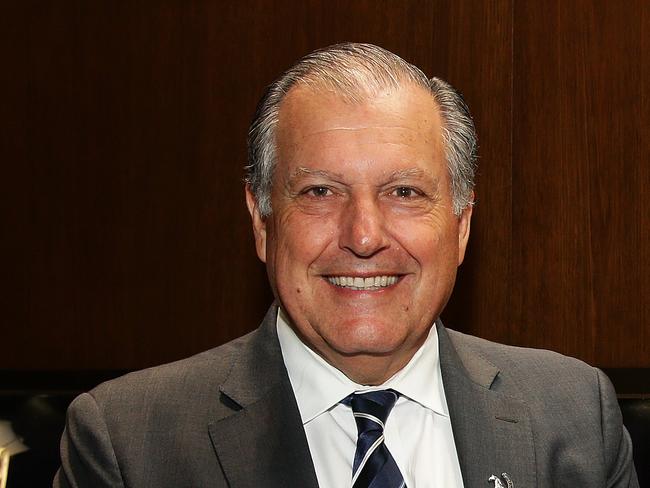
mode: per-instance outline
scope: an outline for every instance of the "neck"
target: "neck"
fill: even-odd
[[[406,365],[412,356],[402,361],[397,362],[387,361],[387,358],[380,358],[369,356],[365,356],[348,360],[340,361],[336,364],[330,363],[342,372],[351,380],[360,385],[377,386],[385,383]]]
[[[374,386],[382,385],[405,367],[424,343],[427,337],[426,335],[408,347],[404,348],[398,352],[394,351],[386,354],[350,354],[348,355],[329,352],[331,354],[326,354],[309,346],[326,361],[344,374],[351,380],[356,383],[361,385]]]

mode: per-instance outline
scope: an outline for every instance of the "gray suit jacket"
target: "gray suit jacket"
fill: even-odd
[[[62,467],[54,480],[54,487],[257,487],[317,487],[317,481],[294,395],[283,363],[275,327],[276,307],[272,307],[258,330],[225,345],[178,362],[126,375],[77,398],[69,408],[67,424],[61,443]],[[629,437],[623,426],[613,387],[600,371],[576,360],[550,352],[502,346],[449,330],[437,323],[443,380],[465,488],[490,487],[488,477],[507,472],[515,488],[546,487],[637,487]]]

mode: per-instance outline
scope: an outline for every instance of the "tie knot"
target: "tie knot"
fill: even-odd
[[[364,418],[371,420],[377,420],[382,430],[387,419],[399,396],[397,392],[391,389],[381,390],[352,394],[350,400],[350,404],[356,419]]]

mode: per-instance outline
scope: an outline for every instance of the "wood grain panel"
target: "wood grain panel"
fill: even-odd
[[[494,340],[507,341],[511,315],[510,292],[512,283],[510,265],[511,260],[512,210],[511,170],[512,58],[512,1],[494,2],[452,2],[445,14],[444,29],[435,29],[431,46],[447,45],[446,50],[435,50],[442,56],[440,73],[462,91],[475,119],[479,142],[479,165],[477,177],[476,198],[469,245],[465,260],[460,268],[455,291],[443,316],[445,323],[454,328]]]
[[[514,279],[523,285],[513,289],[515,318],[511,335],[516,343],[557,350],[605,367],[646,366],[650,363],[648,332],[648,218],[641,205],[648,192],[648,151],[647,2],[556,2],[516,2],[514,15],[513,216]]]
[[[5,271],[3,330],[12,346],[2,357],[2,367],[16,369],[133,369],[175,359],[223,342],[254,328],[270,302],[264,271],[254,255],[241,186],[247,126],[263,87],[302,54],[321,46],[346,40],[377,42],[430,70],[436,62],[436,53],[446,53],[447,45],[431,50],[434,29],[440,29],[448,6],[444,3],[282,1],[260,2],[203,2],[124,4],[109,2],[13,2],[3,16],[4,62],[12,76],[3,79],[3,92],[13,95],[0,109],[8,127],[2,133],[9,184],[6,189],[8,235],[3,242],[3,267]]]

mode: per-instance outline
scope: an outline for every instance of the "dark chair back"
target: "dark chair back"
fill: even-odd
[[[646,397],[630,398],[620,398],[619,400],[624,422],[630,434],[634,449],[634,455],[635,465],[639,481],[641,487],[650,487],[650,396]]]

